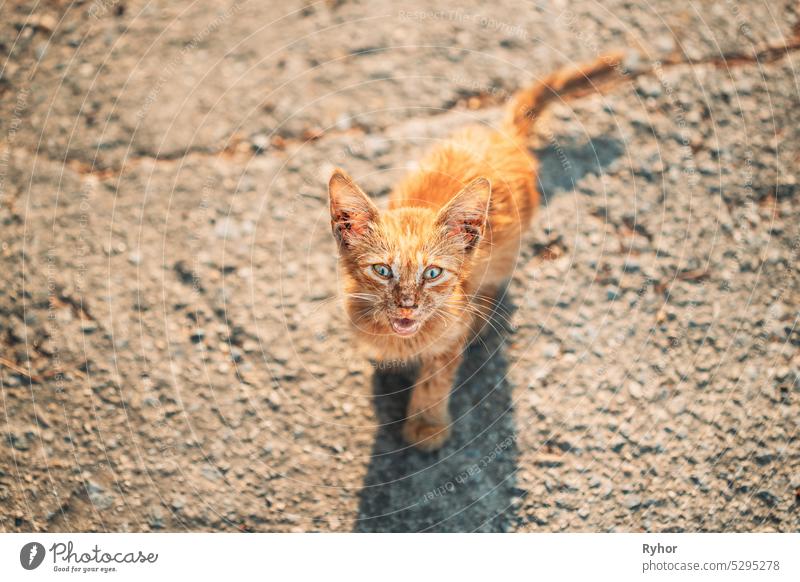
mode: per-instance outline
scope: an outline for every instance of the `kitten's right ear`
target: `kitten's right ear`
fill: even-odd
[[[365,235],[372,227],[378,218],[378,209],[370,199],[353,181],[342,169],[336,169],[331,176],[329,183],[329,190],[331,223],[334,236],[339,244],[346,246],[352,243],[355,238]]]
[[[465,252],[470,252],[475,248],[484,234],[489,211],[491,196],[491,183],[485,178],[477,178],[468,184],[459,192],[440,210],[437,222],[442,226],[449,236],[458,242]]]

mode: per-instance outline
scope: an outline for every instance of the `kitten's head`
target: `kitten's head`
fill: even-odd
[[[406,337],[414,335],[427,322],[437,320],[442,324],[453,318],[454,302],[463,300],[462,283],[469,273],[476,248],[484,233],[489,205],[491,187],[487,179],[480,178],[469,183],[439,211],[424,207],[403,207],[380,212],[367,195],[342,170],[335,170],[329,184],[331,222],[334,236],[339,246],[342,265],[350,276],[347,299],[355,326],[383,333],[392,333]]]

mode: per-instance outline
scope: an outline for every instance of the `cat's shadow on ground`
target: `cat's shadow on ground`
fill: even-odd
[[[361,532],[474,531],[507,531],[514,521],[513,498],[522,494],[515,487],[518,455],[513,417],[511,387],[508,382],[505,344],[510,333],[505,322],[514,309],[505,290],[500,293],[497,314],[483,336],[468,347],[452,393],[450,409],[454,422],[452,436],[441,450],[431,453],[424,453],[409,447],[403,440],[400,433],[410,389],[416,376],[416,370],[376,370],[373,381],[374,403],[379,423],[368,471],[360,494],[359,513],[354,529]]]
[[[554,197],[560,193],[573,191],[579,181],[589,174],[601,176],[611,164],[625,153],[625,145],[623,141],[607,136],[601,136],[586,140],[569,139],[562,137],[558,141],[554,138],[545,146],[532,152],[539,162],[538,187],[542,195],[542,202],[545,206]]]

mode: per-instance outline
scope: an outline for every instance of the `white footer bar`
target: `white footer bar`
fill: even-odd
[[[410,575],[415,579],[484,580],[488,582],[511,580],[672,580],[800,581],[800,534],[168,534],[0,534],[0,580],[175,580],[190,575],[209,577],[258,577],[263,580],[305,580],[334,579],[408,582]]]

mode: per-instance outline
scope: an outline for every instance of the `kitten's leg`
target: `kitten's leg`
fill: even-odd
[[[462,346],[458,345],[456,349],[434,356],[423,356],[419,382],[412,390],[406,420],[403,427],[403,435],[407,442],[424,451],[432,451],[441,447],[449,437],[451,429],[451,418],[448,410],[450,394],[457,370],[462,360]]]

